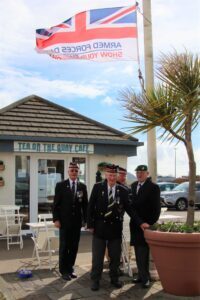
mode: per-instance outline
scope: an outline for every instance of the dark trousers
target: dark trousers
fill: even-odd
[[[103,269],[105,250],[107,246],[108,250],[108,254],[110,259],[109,267],[110,271],[109,274],[112,281],[117,281],[119,276],[118,273],[118,269],[120,264],[121,250],[121,238],[119,239],[106,240],[98,238],[94,234],[92,242],[92,262],[91,279],[95,281],[99,281],[101,278],[102,273]]]
[[[135,254],[136,258],[136,262],[138,270],[138,276],[142,281],[144,283],[148,280],[150,280],[149,265],[149,246],[144,244],[145,245],[134,245]]]
[[[77,228],[62,228],[61,227],[60,232],[59,259],[59,270],[62,275],[65,274],[72,273],[74,269],[73,268],[76,259],[80,237],[80,229],[79,227]]]

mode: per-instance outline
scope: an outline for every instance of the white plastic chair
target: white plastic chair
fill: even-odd
[[[42,254],[46,254],[48,257],[49,267],[51,271],[52,267],[52,255],[56,253],[59,249],[59,239],[58,235],[59,231],[54,227],[49,227],[46,222],[44,222],[45,226],[44,227],[39,229],[36,236],[32,236],[32,239],[34,243],[34,250],[33,257],[35,254],[38,261],[39,268],[40,266],[41,268],[41,260]]]
[[[19,244],[21,250],[23,247],[23,242],[22,233],[22,229],[21,231],[22,225],[23,217],[18,214],[8,214],[5,216],[6,220],[6,231],[7,243],[7,247],[8,251],[10,249],[10,245]]]
[[[5,215],[1,215],[0,220],[0,238],[5,238],[6,236],[6,220]]]
[[[48,213],[46,214],[39,214],[38,216],[38,220],[39,222],[52,220],[53,218],[52,214]]]
[[[127,242],[125,237],[123,233],[122,236],[122,249],[121,256],[123,265],[123,269],[126,274],[127,272],[129,276],[132,277],[133,275],[132,269],[131,267],[129,253],[127,245]]]
[[[20,206],[12,205],[2,205],[0,206],[1,220],[1,231],[2,237],[6,238],[7,240],[7,247],[8,251],[10,249],[10,245],[19,244],[21,250],[23,247],[23,241],[21,228],[22,226],[23,216],[21,216],[19,212],[20,208]]]

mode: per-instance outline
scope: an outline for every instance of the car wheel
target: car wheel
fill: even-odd
[[[175,206],[177,208],[175,209],[181,211],[186,210],[187,206],[187,203],[185,199],[181,198],[182,199],[178,199]]]

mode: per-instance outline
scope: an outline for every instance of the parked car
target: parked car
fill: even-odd
[[[189,182],[183,182],[175,187],[174,190],[161,192],[161,197],[164,203],[167,207],[174,207],[178,210],[182,211],[186,209],[187,207],[188,200],[188,196]],[[200,208],[200,181],[198,181],[197,183],[196,181],[195,192],[195,203],[196,207]]]
[[[161,192],[165,191],[169,191],[171,190],[179,184],[172,182],[159,182],[157,183],[159,187]]]
[[[157,183],[160,189],[161,193],[164,191],[169,191],[174,190],[172,189],[178,185],[179,184],[172,182],[159,182]],[[164,206],[166,206],[164,202],[162,195],[160,198],[162,208]]]

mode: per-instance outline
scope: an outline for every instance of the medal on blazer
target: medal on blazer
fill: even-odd
[[[79,201],[81,204],[83,196],[83,191],[81,190],[78,191],[78,189],[76,195],[78,199],[78,203]]]

